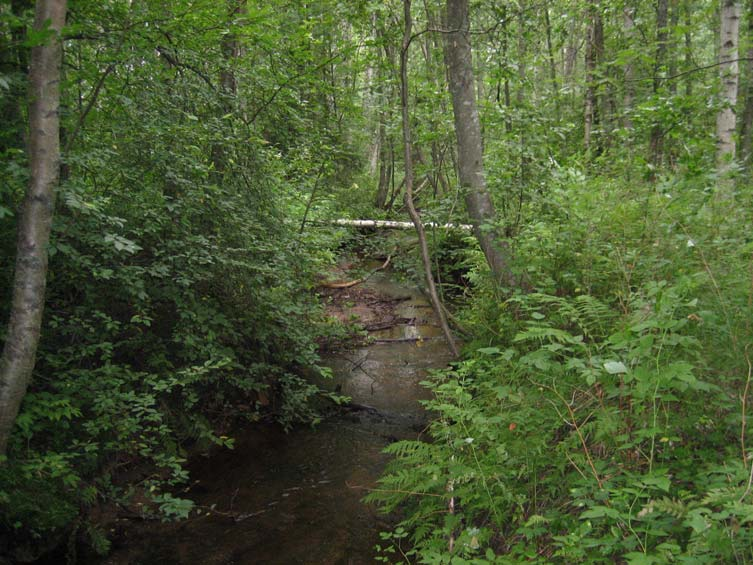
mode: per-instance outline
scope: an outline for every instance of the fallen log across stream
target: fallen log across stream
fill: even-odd
[[[377,228],[400,229],[414,229],[414,224],[410,222],[379,220],[359,220],[337,219],[330,222],[336,225],[355,227]],[[434,222],[427,222],[422,224],[427,228],[446,229],[456,229],[470,231],[473,226],[469,224],[460,224],[448,223],[442,224]]]

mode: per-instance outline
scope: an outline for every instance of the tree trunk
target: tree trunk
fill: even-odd
[[[411,6],[411,0],[403,0],[404,10],[404,32],[400,62],[400,87],[404,147],[405,173],[405,191],[404,200],[418,237],[428,292],[436,314],[452,355],[456,358],[459,353],[451,331],[447,322],[443,307],[439,299],[434,280],[430,256],[423,224],[413,202],[413,188],[414,176],[412,158],[412,148],[408,93],[408,76],[407,69],[412,27]]]
[[[684,72],[690,71],[693,67],[692,31],[692,11],[691,0],[686,0],[684,7],[684,29],[685,27],[684,36]],[[692,94],[693,88],[693,78],[691,73],[687,73],[685,81],[685,93],[689,98]]]
[[[563,67],[562,74],[564,83],[569,85],[574,77],[577,62],[579,46],[580,18],[576,17],[571,17],[569,23],[567,36],[568,38],[567,43],[564,48]]]
[[[599,32],[599,23],[600,17],[598,13],[599,7],[598,0],[590,0],[588,6],[588,23],[585,54],[585,74],[586,88],[584,104],[584,148],[587,154],[591,153],[593,131],[597,123],[596,85],[597,43]]]
[[[556,65],[553,46],[548,2],[545,2],[543,8],[546,37],[547,56],[549,64],[549,69],[552,93],[554,98],[555,108],[555,120],[559,124],[561,115],[559,91],[560,90],[557,76]]]
[[[676,55],[677,47],[674,37],[674,32],[677,28],[679,23],[680,9],[680,5],[678,0],[670,0],[669,13],[669,29],[671,40],[668,45],[669,52],[668,59],[668,76],[673,78],[677,73],[677,63],[678,59]],[[668,84],[670,95],[677,95],[677,81],[669,79]]]
[[[389,103],[398,94],[394,85],[393,78],[399,82],[399,71],[396,59],[396,49],[387,33],[379,26],[377,32],[383,51],[378,69],[378,80],[380,87],[379,134],[380,138],[379,177],[375,199],[376,208],[390,210],[402,185],[395,187],[396,160],[395,155],[395,140],[391,128],[386,127],[393,121],[393,105]],[[394,22],[391,18],[388,25],[399,25],[396,16]]]
[[[386,142],[386,129],[385,122],[386,116],[383,108],[379,114],[380,118],[379,133],[379,178],[375,202],[376,208],[383,209],[386,207],[387,199],[389,194],[392,166],[389,157],[389,148]]]
[[[599,86],[599,82],[602,77],[602,65],[604,61],[604,37],[603,10],[600,0],[594,0],[594,7],[595,11],[594,20],[594,58],[595,70],[594,77],[597,82],[595,89],[595,98],[594,127],[599,133],[597,139],[598,143],[597,146],[600,154],[607,142],[605,132],[608,115],[606,107],[606,95],[604,92],[604,88]]]
[[[226,0],[229,30],[221,38],[221,50],[223,57],[223,67],[219,74],[221,103],[223,114],[229,114],[235,110],[235,101],[237,93],[237,81],[234,69],[234,64],[241,55],[241,47],[236,28],[239,24],[237,20],[246,8],[246,0]],[[211,152],[213,171],[211,177],[213,183],[221,186],[227,168],[228,158],[222,140],[213,144]]]
[[[382,64],[380,55],[381,51],[378,44],[381,39],[377,22],[377,15],[375,11],[371,17],[371,40],[377,44],[377,48],[374,50],[376,61],[369,59],[364,75],[363,115],[372,134],[371,142],[368,147],[367,159],[369,176],[374,176],[377,171],[382,145],[383,136],[381,130],[382,126],[381,117],[382,113],[381,106],[383,98],[377,90],[376,84],[382,84],[381,70]]]
[[[474,227],[474,233],[482,249],[496,281],[511,286],[515,285],[509,262],[509,249],[495,226],[496,214],[493,203],[487,188],[484,174],[480,122],[475,98],[471,46],[469,40],[468,0],[447,0],[447,28],[452,31],[446,35],[447,43],[446,53],[449,76],[449,83],[452,96],[458,152],[458,169],[460,184],[464,192],[467,209]]]
[[[741,141],[740,154],[741,160],[749,170],[753,151],[753,42],[753,0],[749,0],[746,13],[748,35],[747,39],[748,43],[746,70],[746,81],[744,108],[743,112],[740,137]]]
[[[507,23],[507,9],[503,6],[500,12],[499,18],[502,23],[500,27],[501,41],[501,56],[498,57],[500,75],[504,77],[502,80],[503,88],[498,81],[496,101],[501,108],[504,99],[504,114],[505,132],[508,134],[512,133],[513,128],[512,117],[512,109],[511,94],[508,67],[508,44],[509,46]]]
[[[220,79],[223,93],[225,96],[234,97],[237,92],[237,81],[233,67],[234,63],[241,55],[241,47],[237,32],[233,29],[240,25],[237,20],[246,9],[246,0],[228,0],[227,4],[229,23],[231,27],[231,31],[223,36],[221,43],[221,49],[223,56],[225,67],[220,74]]]
[[[54,191],[59,179],[60,161],[60,132],[59,113],[62,48],[59,33],[65,22],[67,0],[38,0],[36,5],[34,29],[41,33],[45,28],[55,32],[46,44],[32,48],[30,71],[31,106],[29,112],[30,134],[29,153],[30,181],[25,199],[22,206],[18,228],[17,251],[9,326],[0,363],[0,454],[4,454],[19,409],[32,375],[40,333],[45,296],[48,255],[47,251],[54,208]]]
[[[528,107],[525,103],[528,96],[526,91],[527,75],[527,69],[525,63],[528,55],[527,30],[527,14],[528,8],[526,0],[519,0],[517,57],[518,63],[518,88],[516,96],[516,105],[519,118],[518,145],[519,159],[517,175],[518,186],[515,219],[513,224],[506,223],[506,234],[514,234],[520,227],[525,189],[528,183],[530,163],[527,154],[527,129],[525,125],[529,114]]]
[[[739,4],[734,0],[723,0],[721,16],[720,45],[720,53],[719,57],[722,88],[721,93],[722,108],[717,115],[716,129],[717,141],[717,171],[720,181],[717,187],[717,197],[723,200],[730,198],[732,187],[725,178],[735,157],[736,147],[735,141],[736,125],[736,108],[739,69],[738,56],[739,23],[741,10]]]
[[[448,176],[445,171],[445,156],[448,150],[453,151],[452,142],[444,137],[441,125],[447,112],[446,99],[444,95],[440,95],[437,100],[435,110],[431,112],[429,124],[432,135],[431,147],[432,169],[432,182],[435,192],[435,196],[449,194],[449,183]],[[439,34],[425,34],[426,74],[428,82],[433,92],[443,93],[447,90],[444,78],[446,73],[443,68],[442,53],[442,41]],[[441,28],[440,18],[435,14],[429,1],[423,0],[423,4],[428,26],[434,29]]]
[[[656,15],[656,47],[654,67],[653,86],[653,95],[658,95],[662,80],[665,73],[668,33],[668,0],[657,0]],[[656,122],[652,128],[650,140],[650,160],[656,170],[661,166],[663,159],[663,136],[664,134],[662,124]]]
[[[623,72],[623,78],[625,86],[623,101],[623,128],[630,130],[634,129],[631,115],[635,96],[634,69],[632,60],[628,60],[625,64]],[[635,7],[631,6],[626,6],[623,10],[623,28],[625,36],[628,42],[628,49],[633,49],[635,40]]]
[[[516,104],[518,112],[521,112],[524,103],[526,99],[526,93],[525,89],[527,74],[526,61],[528,48],[526,35],[527,25],[527,9],[526,0],[519,0],[519,5],[517,17],[518,24],[517,37],[517,63],[518,85],[516,93]],[[522,126],[521,131],[526,130]]]

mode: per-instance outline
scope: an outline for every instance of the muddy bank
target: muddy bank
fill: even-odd
[[[357,287],[326,291],[329,313],[345,321],[360,323],[367,333],[357,345],[345,350],[327,353],[324,363],[333,369],[334,379],[320,384],[349,396],[361,409],[344,412],[312,429],[302,428],[285,435],[276,425],[255,425],[235,434],[236,448],[191,461],[192,488],[184,495],[193,499],[201,512],[194,511],[189,519],[173,524],[121,522],[111,556],[102,562],[110,565],[179,563],[184,564],[350,564],[373,563],[379,531],[389,526],[388,518],[378,515],[375,509],[360,502],[369,488],[373,488],[387,460],[380,451],[393,440],[418,437],[427,417],[418,402],[428,394],[419,384],[429,369],[445,366],[450,357],[428,303],[417,289],[393,282],[388,272],[379,272]]]

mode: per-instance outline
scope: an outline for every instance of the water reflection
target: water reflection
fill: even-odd
[[[255,426],[237,436],[236,449],[192,462],[191,475],[196,482],[191,495],[205,512],[179,524],[158,524],[126,528],[111,557],[104,562],[113,565],[132,564],[365,564],[374,562],[374,546],[378,541],[378,532],[389,524],[361,500],[367,489],[373,487],[387,460],[381,449],[395,439],[415,438],[426,417],[417,401],[427,397],[427,391],[419,385],[428,369],[446,365],[449,355],[428,303],[418,291],[396,283],[381,272],[366,283],[371,291],[396,301],[395,314],[401,323],[371,333],[372,342],[352,350],[332,354],[325,360],[336,376],[327,386],[340,390],[363,408],[321,424],[317,430],[300,429],[286,435],[274,426]]]

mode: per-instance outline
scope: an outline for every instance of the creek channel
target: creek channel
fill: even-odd
[[[360,500],[373,487],[389,458],[381,452],[386,445],[397,440],[418,438],[428,418],[418,400],[429,398],[429,392],[419,384],[432,368],[445,367],[451,357],[428,301],[418,289],[394,281],[389,271],[378,272],[356,287],[327,291],[330,313],[344,321],[358,323],[368,331],[368,338],[358,345],[325,355],[324,364],[332,369],[334,378],[323,385],[350,397],[358,408],[325,420],[314,429],[301,427],[286,434],[274,425],[256,425],[235,433],[235,448],[192,460],[190,471],[193,483],[188,495],[204,511],[178,523],[126,527],[116,541],[111,555],[103,561],[106,565],[151,564],[299,564],[348,565],[373,563],[380,531],[389,528],[391,520]]]

